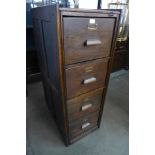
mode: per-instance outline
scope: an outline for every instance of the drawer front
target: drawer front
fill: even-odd
[[[79,119],[73,123],[70,123],[69,126],[69,135],[70,139],[72,139],[78,136],[86,131],[87,131],[92,128],[96,126],[97,126],[98,116],[99,116],[99,112],[95,112],[97,113],[91,113],[93,114],[84,117],[80,119]]]
[[[66,81],[67,97],[68,99],[88,92],[99,88],[104,87],[106,74],[108,65],[108,59],[99,59],[97,60],[96,60],[79,64],[66,69]]]
[[[102,98],[103,89],[101,88],[102,89],[98,89],[89,93],[84,94],[79,96],[80,97],[76,97],[67,101],[67,105],[68,117],[69,122],[74,122],[75,120],[91,113],[99,110]]]
[[[64,40],[65,60],[65,64],[70,64],[98,58],[105,57],[109,56],[110,52],[111,45],[113,32],[115,20],[112,18],[89,18],[69,17],[65,17],[63,18],[64,26]]]

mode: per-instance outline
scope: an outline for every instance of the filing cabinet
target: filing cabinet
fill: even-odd
[[[45,95],[48,107],[53,115],[59,130],[64,140],[66,145],[71,144],[100,127],[100,124],[103,110],[106,93],[114,54],[114,50],[119,24],[120,12],[116,10],[94,10],[80,9],[60,8],[55,4],[41,7],[33,9],[33,20],[35,41],[37,46],[38,55],[42,76]]]

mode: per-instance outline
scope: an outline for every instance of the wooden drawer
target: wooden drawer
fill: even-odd
[[[87,18],[77,17],[65,17],[63,18],[64,24],[64,40],[65,60],[65,64],[70,64],[98,58],[106,57],[109,56],[110,52],[111,45],[113,32],[115,20],[112,18],[91,18],[85,17]]]
[[[98,89],[94,91],[81,95],[78,97],[68,100],[67,103],[68,118],[69,122],[73,122],[77,119],[81,117],[83,117],[88,114],[99,110],[102,98],[103,88],[99,88],[101,89]]]
[[[108,64],[108,59],[97,59],[99,60],[95,60],[82,63],[77,65],[73,65],[72,67],[66,69],[66,80],[67,98],[69,99],[84,93],[86,93],[92,90],[94,90],[98,88],[104,87],[106,75]]]
[[[72,123],[69,124],[69,138],[72,139],[81,134],[96,126],[97,126],[98,116],[99,116],[99,112],[94,112],[96,113],[93,113],[77,120]]]

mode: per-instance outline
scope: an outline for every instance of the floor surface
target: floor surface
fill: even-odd
[[[102,118],[101,127],[82,139],[73,144],[68,147],[65,146],[63,142],[55,124],[48,110],[46,105],[43,91],[43,87],[41,82],[34,83],[27,86],[28,92],[28,96],[26,100],[27,116],[27,155],[128,155],[129,153],[129,93],[129,83],[128,85],[129,76],[128,71],[123,70],[111,74],[108,90],[105,103],[103,114]]]

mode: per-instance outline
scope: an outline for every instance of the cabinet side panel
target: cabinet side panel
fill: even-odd
[[[41,36],[35,35],[35,37],[37,41],[38,50],[41,55],[40,54],[40,59],[42,70],[42,74],[44,78],[43,82],[44,82],[45,95],[47,96],[48,104],[52,104],[54,108],[56,122],[60,129],[66,143],[67,136],[65,130],[65,123],[63,110],[62,103],[63,102],[61,86],[60,81],[60,71],[59,52],[58,43],[57,22],[57,6],[52,4],[49,8],[49,6],[39,9],[41,8],[35,8],[33,16],[33,21],[38,20],[39,22],[34,25],[34,29],[36,29],[39,23],[39,25],[40,31],[36,30],[40,35]],[[43,11],[44,16],[41,16],[41,11]],[[47,18],[46,19],[46,15],[51,16]],[[48,91],[51,90],[50,92]]]
[[[56,113],[56,118],[59,126],[63,133],[64,131],[64,120],[62,108],[61,87],[60,89],[60,72],[59,67],[60,69],[58,50],[57,34],[56,31],[56,24],[54,19],[52,19],[51,22],[44,22],[44,20],[42,24],[43,26],[44,41],[46,56],[47,60],[47,64],[49,77],[49,82],[51,86],[53,94],[54,94],[54,105]]]
[[[33,23],[34,35],[35,41],[37,52],[38,57],[39,61],[39,65],[42,72],[45,72],[43,73],[47,74],[47,69],[46,58],[44,50],[43,40],[42,35],[42,29],[41,20],[35,18],[33,19]]]
[[[37,51],[38,58],[39,62],[40,69],[42,74],[41,73],[43,83],[44,91],[45,96],[47,103],[48,106],[51,111],[55,111],[54,110],[51,105],[52,99],[49,93],[50,88],[45,79],[47,79],[48,72],[47,67],[46,61],[46,57],[44,49],[43,39],[42,34],[42,27],[41,20],[36,18],[34,18],[33,21],[34,32],[35,40]]]
[[[47,62],[48,72],[49,79],[50,79],[52,83],[57,89],[60,88],[60,82],[59,84],[60,79],[59,68],[58,53],[57,36],[55,28],[55,23],[53,19],[52,18],[51,22],[49,22],[43,21],[42,23],[44,43]]]

